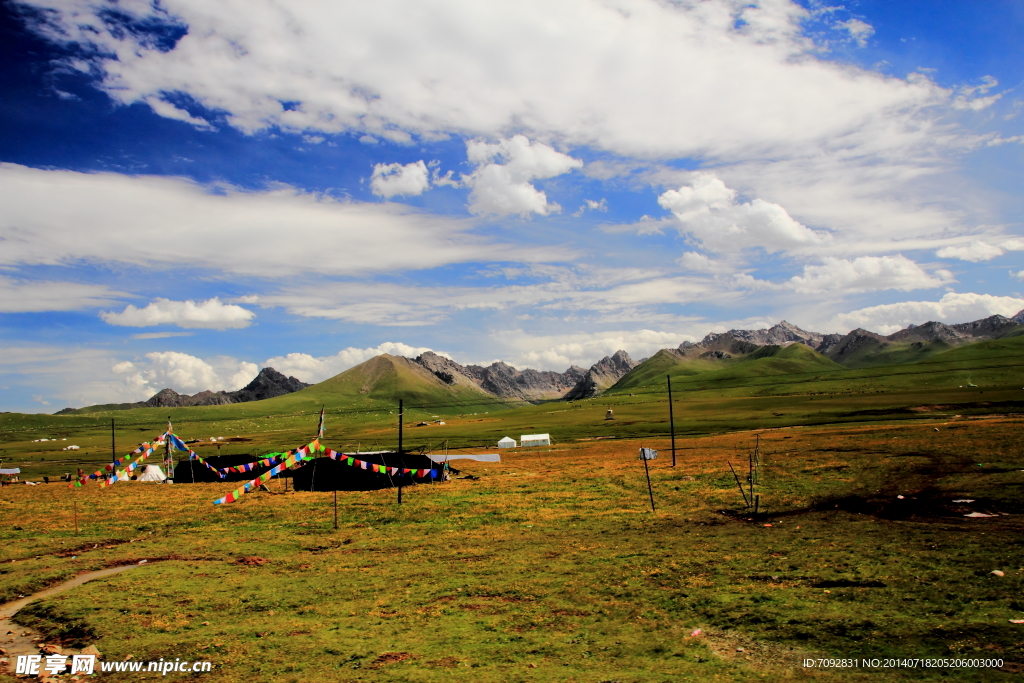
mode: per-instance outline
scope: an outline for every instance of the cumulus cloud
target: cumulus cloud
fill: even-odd
[[[230,188],[208,188],[184,179],[36,169],[0,162],[0,241],[0,265],[64,265],[90,261],[167,266],[185,263],[229,272],[277,278],[302,273],[347,274],[429,268],[467,261],[523,259],[530,261],[556,257],[508,245],[488,244],[468,232],[475,226],[468,220],[432,215],[399,204],[346,202],[286,187],[260,192],[248,192]]]
[[[320,382],[381,354],[397,355],[413,358],[432,349],[425,347],[415,347],[399,342],[384,342],[376,347],[368,348],[348,347],[331,356],[316,357],[303,353],[291,353],[266,360],[264,366],[271,367],[288,376],[293,376],[307,383]],[[439,355],[447,356],[447,354],[439,352]]]
[[[413,196],[421,194],[430,187],[430,176],[425,162],[421,160],[405,165],[396,163],[388,164],[375,164],[371,180],[371,191],[376,195],[388,198],[398,195],[407,196]]]
[[[142,309],[129,304],[122,312],[101,312],[100,317],[109,324],[119,326],[144,327],[169,324],[188,329],[238,329],[248,327],[255,316],[253,312],[233,304],[223,304],[218,297],[196,303],[192,300],[182,301],[174,301],[159,297]]]
[[[935,275],[929,275],[915,262],[901,255],[880,257],[866,256],[850,260],[826,257],[821,265],[804,265],[803,274],[792,278],[789,283],[796,291],[804,293],[815,293],[838,290],[848,293],[894,289],[904,291],[937,287],[952,281],[952,274],[947,271],[936,271]]]
[[[770,253],[820,245],[827,240],[827,235],[812,231],[792,218],[783,207],[758,198],[748,202],[738,202],[736,192],[713,174],[699,172],[693,174],[690,185],[684,185],[678,190],[668,190],[658,197],[658,204],[672,212],[682,225],[681,231],[691,234],[707,249],[718,252],[732,252],[759,247]]]
[[[937,250],[936,255],[941,258],[958,259],[973,262],[979,262],[989,260],[1002,255],[1006,252],[1001,248],[981,240],[973,240],[969,244],[957,246],[950,246]]]
[[[934,321],[952,324],[967,322],[998,314],[1009,317],[1024,309],[1024,299],[1008,296],[998,296],[983,294],[949,292],[938,301],[912,301],[874,306],[837,315],[826,324],[826,331],[844,333],[856,328],[863,328],[883,334],[890,334],[904,328],[908,325]]]
[[[103,285],[81,284],[72,282],[19,280],[0,275],[0,313],[13,313],[79,310],[109,305],[116,300],[133,296],[126,293],[112,290]]]
[[[190,394],[205,390],[218,391],[222,390],[233,391],[243,387],[255,378],[259,370],[256,364],[224,356],[204,360],[181,352],[166,351],[149,353],[136,362],[124,361],[117,363],[110,368],[112,372],[123,377],[122,382],[128,393],[136,400],[142,400],[165,388],[170,388],[180,393]]]
[[[467,159],[476,166],[472,174],[462,176],[462,184],[471,188],[469,208],[471,213],[498,216],[558,213],[562,208],[556,203],[549,203],[545,193],[530,184],[532,180],[551,178],[582,167],[584,162],[561,153],[542,143],[532,142],[521,134],[493,143],[477,140],[467,142]]]

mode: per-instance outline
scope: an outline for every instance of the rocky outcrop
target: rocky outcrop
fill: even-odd
[[[178,407],[231,404],[236,402],[225,392],[219,392],[205,391],[192,395],[179,394],[170,388],[165,388],[146,401],[135,405],[139,407]]]
[[[464,366],[450,359],[432,352],[427,352],[415,358],[415,362],[423,366],[448,385],[476,386],[497,397],[533,401],[561,398],[568,391],[578,383],[586,372],[575,365],[562,373],[529,369],[521,371],[506,363],[499,361],[487,366],[472,365]]]
[[[256,378],[242,389],[232,392],[227,392],[226,395],[231,397],[234,402],[247,402],[261,400],[295,392],[312,385],[302,382],[294,377],[287,377],[272,368],[268,367],[260,370]]]
[[[921,325],[911,325],[904,329],[890,335],[886,339],[897,342],[942,342],[950,344],[956,344],[968,339],[968,335],[963,334],[951,326],[938,322],[931,321]]]
[[[634,362],[625,351],[619,350],[610,357],[606,357],[592,366],[572,389],[564,395],[565,400],[576,400],[594,397],[608,389],[631,371],[639,363]]]
[[[984,338],[988,339],[999,338],[1022,323],[1018,318],[1024,318],[1024,311],[1021,311],[1012,318],[1007,318],[1001,315],[994,315],[977,321],[951,325],[952,329],[965,336],[974,339]]]
[[[804,330],[786,321],[782,321],[768,329],[750,330],[732,330],[722,333],[710,333],[699,343],[684,342],[677,349],[684,357],[718,359],[747,354],[763,346],[774,345],[785,346],[792,343],[801,343],[813,348],[820,346],[826,335]]]
[[[223,405],[261,400],[295,392],[310,385],[302,382],[294,377],[287,377],[270,367],[261,370],[255,379],[243,388],[232,392],[221,391],[215,392],[207,390],[193,395],[180,394],[169,388],[165,388],[146,401],[131,405],[131,407],[177,407]]]
[[[886,338],[878,334],[859,328],[843,336],[825,351],[818,350],[824,355],[841,364],[846,360],[858,355],[862,355],[866,349],[879,347],[888,342]]]

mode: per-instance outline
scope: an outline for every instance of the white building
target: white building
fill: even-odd
[[[551,446],[550,434],[546,434],[525,435],[521,435],[520,442],[521,447],[544,446]]]
[[[499,440],[497,444],[498,448],[516,448],[517,444],[515,440],[511,438],[506,436]]]

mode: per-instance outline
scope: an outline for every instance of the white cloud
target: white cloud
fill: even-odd
[[[913,301],[875,306],[837,315],[827,322],[823,331],[844,333],[859,327],[883,334],[890,334],[904,328],[910,324],[922,324],[929,321],[936,321],[951,324],[973,321],[997,314],[1010,317],[1024,308],[1024,299],[1016,297],[969,293],[951,293],[946,294],[938,301]]]
[[[573,213],[573,217],[581,217],[587,210],[604,212],[608,212],[607,200],[603,198],[600,201],[587,199],[582,206],[581,205],[577,211]]]
[[[1002,255],[1005,253],[1003,249],[997,246],[993,245],[981,240],[973,240],[969,244],[961,246],[950,246],[937,250],[936,255],[941,258],[953,258],[973,262],[979,262],[988,260]]]
[[[658,320],[664,317],[653,310],[660,305],[680,305],[689,302],[728,298],[733,295],[705,277],[667,277],[656,271],[623,268],[615,269],[574,270],[551,273],[547,281],[535,284],[487,287],[411,286],[388,283],[327,283],[286,288],[278,293],[261,296],[260,306],[284,306],[289,313],[302,316],[342,320],[353,323],[395,326],[416,326],[436,324],[462,311],[509,311],[519,308],[531,313],[564,316],[566,311],[595,316],[606,322],[621,321]]]
[[[829,230],[834,237],[829,254],[851,256],[921,247],[893,242],[956,234],[969,222],[1001,223],[985,213],[983,194],[954,173],[960,154],[985,141],[947,115],[957,106],[981,107],[993,80],[955,92],[941,88],[920,72],[902,80],[827,58],[802,30],[809,11],[787,0],[675,2],[652,0],[563,0],[553,3],[542,0],[424,0],[412,8],[398,0],[324,5],[313,0],[252,0],[243,14],[219,3],[179,0],[168,6],[121,2],[119,8],[137,20],[125,31],[93,0],[29,0],[33,5],[53,10],[39,30],[57,42],[97,48],[77,57],[79,69],[103,75],[103,87],[120,103],[183,95],[246,133],[276,127],[304,134],[351,132],[370,144],[406,136],[428,141],[450,134],[491,140],[517,133],[563,150],[589,146],[613,157],[591,163],[596,177],[621,161],[686,158],[713,165],[719,178],[753,200],[751,209],[786,208],[776,219]],[[511,185],[496,179],[504,195],[477,205],[479,211],[553,212],[554,208],[530,183]],[[172,50],[161,51],[139,26],[172,22],[189,30]],[[854,40],[866,40],[871,28],[859,19],[841,24]]]
[[[302,381],[309,383],[320,382],[383,353],[413,358],[432,349],[425,347],[414,347],[398,342],[384,342],[376,347],[364,348],[348,347],[331,356],[317,357],[303,353],[291,353],[265,360],[264,367],[271,367],[288,376],[294,376]],[[448,356],[440,351],[439,355]]]
[[[32,0],[32,6],[53,10],[40,30],[56,41],[97,47],[90,58],[111,97],[126,103],[183,92],[212,111],[225,112],[229,123],[247,132],[275,126],[296,131],[360,131],[374,136],[427,135],[448,131],[489,137],[514,127],[532,136],[559,135],[571,144],[593,145],[630,155],[675,157],[705,152],[718,156],[749,148],[778,150],[809,147],[865,129],[898,140],[924,107],[946,100],[949,94],[926,81],[904,81],[816,58],[815,46],[800,33],[807,12],[794,3],[777,0],[749,3],[719,0],[696,3],[662,3],[651,0],[625,0],[612,4],[582,0],[509,0],[484,3],[429,0],[415,4],[384,0],[367,5],[296,0],[285,5],[267,0],[252,0],[241,13],[231,6],[194,0],[176,0],[173,4],[119,3],[119,10],[134,17],[133,30],[124,30],[93,0]],[[172,50],[161,51],[139,27],[147,23],[187,25],[189,31]],[[867,29],[853,23],[847,29],[863,37]]]
[[[684,185],[678,190],[667,190],[657,200],[662,207],[671,210],[682,225],[680,231],[692,234],[707,249],[718,252],[736,252],[744,249],[760,247],[771,253],[821,245],[828,239],[828,235],[814,232],[790,217],[783,207],[758,198],[748,202],[737,202],[737,193],[714,175],[709,173],[698,172],[693,174],[690,185]]]
[[[204,130],[212,130],[213,126],[206,120],[198,117],[194,117],[186,111],[179,108],[170,103],[152,96],[144,98],[144,100],[158,116],[161,116],[185,122]]]
[[[21,281],[0,275],[0,313],[44,312],[49,311],[68,311],[105,306],[132,295],[112,290],[106,286],[54,281]]]
[[[856,41],[860,47],[866,47],[867,41],[875,32],[874,28],[870,24],[854,18],[847,21],[838,23],[836,27],[847,30],[852,38]]]
[[[147,340],[191,336],[195,333],[187,332],[157,332],[155,333],[141,333],[130,335],[131,339],[142,340]]]
[[[558,213],[562,208],[557,204],[548,202],[545,194],[530,183],[534,180],[554,177],[582,167],[584,162],[561,153],[542,143],[529,141],[525,136],[518,135],[493,143],[477,140],[467,142],[467,159],[476,166],[472,174],[462,176],[462,184],[471,188],[469,208],[471,213],[498,216]]]
[[[0,265],[62,265],[85,262],[115,262],[161,266],[187,264],[224,271],[275,278],[302,273],[346,274],[428,268],[467,261],[523,259],[529,261],[559,257],[508,245],[487,244],[467,232],[474,226],[469,220],[430,215],[399,204],[346,202],[285,187],[261,192],[247,192],[229,188],[207,188],[183,179],[36,169],[0,162],[0,241]]]
[[[901,255],[880,257],[866,256],[850,260],[826,257],[821,265],[805,265],[802,275],[794,277],[788,282],[797,292],[814,293],[836,290],[848,293],[894,289],[905,291],[917,289],[938,287],[951,281],[953,276],[947,271],[937,271],[934,276],[927,273],[915,262]]]
[[[112,372],[123,377],[123,384],[127,393],[133,396],[135,400],[145,400],[163,388],[170,388],[180,393],[190,394],[205,390],[218,391],[223,390],[232,391],[242,388],[258,374],[257,364],[223,356],[205,360],[185,353],[166,351],[145,354],[144,359],[135,362],[125,361],[117,363],[110,368]]]
[[[976,86],[966,86],[959,89],[952,103],[953,108],[960,110],[980,111],[989,107],[1002,97],[1002,93],[986,96],[976,96],[987,94],[989,90],[998,85],[998,81],[991,76],[984,76],[980,85]]]
[[[142,327],[171,324],[188,329],[238,329],[248,327],[255,316],[253,312],[233,304],[222,304],[218,297],[196,303],[192,300],[182,301],[173,301],[163,298],[158,298],[142,309],[129,304],[122,312],[101,312],[100,317],[109,324],[119,326]]]
[[[421,160],[403,166],[397,163],[387,164],[378,164],[374,166],[371,182],[371,189],[374,194],[388,198],[398,195],[413,196],[421,194],[429,188],[430,182],[429,172],[425,163]]]
[[[131,361],[120,358],[103,349],[27,346],[0,348],[0,373],[9,387],[0,387],[6,409],[32,412],[38,409],[26,400],[34,393],[46,396],[50,402],[72,407],[109,403],[143,401],[167,386],[180,393],[194,393],[205,390],[236,390],[244,386],[256,376],[258,368],[255,364],[226,356],[218,356],[203,359],[180,352],[154,352]]]
[[[520,369],[527,367],[543,370],[563,371],[573,364],[586,368],[618,350],[624,350],[635,360],[650,356],[663,348],[676,347],[684,341],[695,341],[695,336],[679,332],[642,329],[633,331],[613,331],[556,335],[531,335],[521,330],[505,331],[492,336],[494,342],[501,344],[509,358],[509,363]]]
[[[701,273],[731,273],[735,271],[735,264],[727,261],[710,259],[707,255],[696,252],[685,252],[677,262],[686,270]]]

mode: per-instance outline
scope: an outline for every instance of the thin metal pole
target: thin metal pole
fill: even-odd
[[[111,420],[111,436],[112,458],[112,465],[117,459],[116,449],[115,434],[115,422],[113,417]]]
[[[338,528],[338,518],[337,495],[337,488],[335,488],[334,493],[334,529],[337,530]]]
[[[727,461],[732,472],[734,476],[735,480],[743,498],[746,507],[749,508],[750,506],[746,494],[742,485],[734,468],[731,463],[731,461]]]
[[[674,419],[673,402],[672,398],[671,377],[667,375],[668,397],[669,401],[670,423],[671,438],[672,460],[672,467],[676,467],[676,447],[675,442]]]
[[[74,510],[75,535],[78,536],[79,534],[78,516],[77,509],[77,500],[73,500]]]
[[[645,474],[646,474],[649,491],[650,500],[652,508],[652,513],[655,512],[655,505],[653,495],[653,491],[649,474],[649,469],[647,459],[643,454],[643,450],[641,448],[641,453],[645,468]]]

